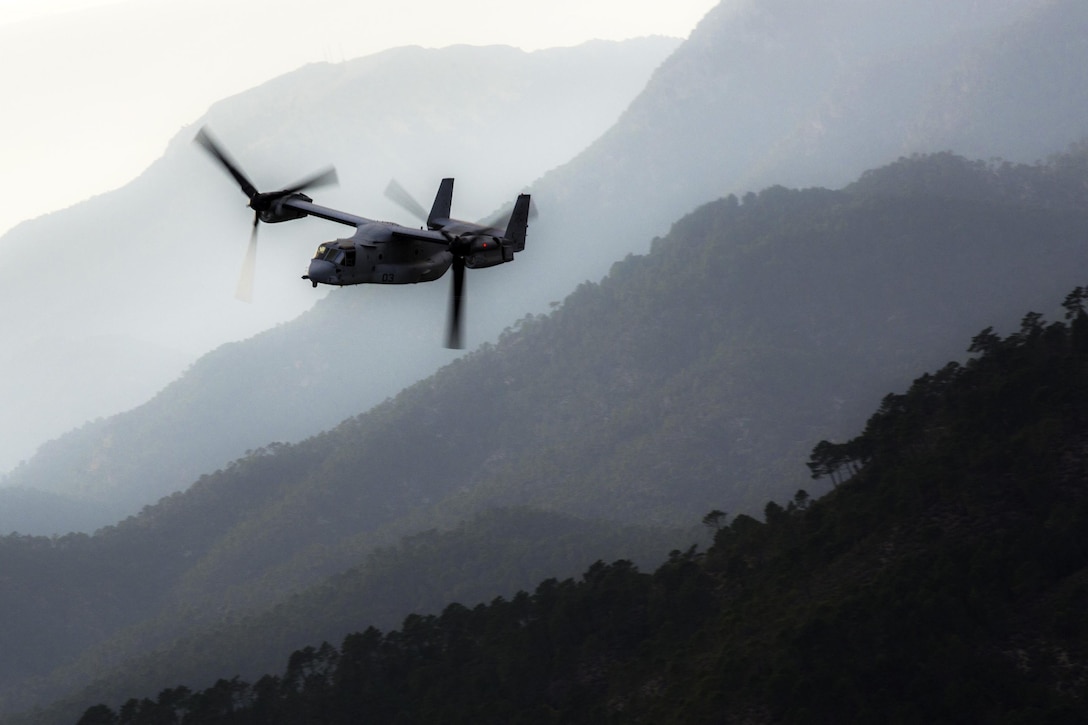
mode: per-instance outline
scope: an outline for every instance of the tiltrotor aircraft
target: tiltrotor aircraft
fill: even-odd
[[[454,178],[442,179],[431,210],[425,217],[426,229],[373,220],[314,204],[302,190],[336,182],[335,170],[330,168],[283,190],[261,193],[206,130],[201,128],[195,139],[238,183],[255,213],[253,226],[237,294],[240,299],[250,299],[255,264],[257,231],[260,222],[275,223],[313,216],[353,227],[356,231],[349,237],[326,242],[319,246],[303,279],[308,279],[313,285],[408,284],[437,280],[452,266],[453,274],[446,346],[460,349],[465,269],[485,268],[512,261],[515,253],[524,250],[530,209],[530,195],[519,194],[505,229],[457,220],[450,217]],[[404,208],[422,218],[425,211],[394,181],[385,193]]]

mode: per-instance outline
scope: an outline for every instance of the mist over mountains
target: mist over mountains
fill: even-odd
[[[430,588],[423,557],[390,565],[413,592],[403,600],[371,588],[375,552],[414,536],[567,526],[580,532],[577,551],[542,535],[526,548],[565,566],[594,550],[592,532],[653,526],[607,549],[609,555],[699,520],[710,509],[756,514],[767,499],[788,499],[800,486],[820,494],[803,463],[816,441],[849,439],[889,391],[903,388],[918,372],[964,356],[965,342],[990,325],[1012,330],[1026,309],[1051,314],[1063,293],[1084,282],[1088,210],[1088,89],[1076,79],[1086,60],[1088,8],[1072,2],[941,3],[826,3],[818,14],[807,3],[783,1],[720,7],[669,57],[614,127],[571,161],[530,186],[542,212],[517,263],[469,275],[468,339],[488,341],[458,359],[440,349],[447,286],[334,290],[296,319],[208,353],[146,405],[66,434],[9,476],[9,531],[40,510],[43,534],[116,523],[92,535],[4,537],[0,557],[18,564],[0,586],[9,620],[1,633],[2,702],[9,711],[73,692],[111,670],[77,699],[88,705],[102,692],[153,693],[174,681],[137,677],[184,658],[193,684],[218,677],[216,641],[248,654],[247,638],[289,643],[303,637],[295,619],[271,611],[293,593],[309,602],[289,611],[313,613],[350,578],[391,618],[399,607],[508,592],[494,579],[469,590]],[[255,177],[287,181],[328,161],[303,154],[284,171],[264,167],[288,138],[323,138],[333,132],[260,137],[244,113],[233,127],[223,104],[215,128]],[[455,207],[483,215],[503,190],[477,201],[459,176]],[[224,202],[221,224],[235,228],[240,259],[249,214]],[[297,262],[297,232],[285,225],[262,238],[263,250],[290,247]],[[485,570],[503,553],[502,533],[475,548]],[[320,127],[316,116],[282,114],[298,129]],[[262,90],[287,106],[286,77]],[[220,197],[229,182],[213,175],[201,192]],[[220,275],[228,296],[237,267],[233,256]],[[342,626],[308,621],[324,637],[340,636]]]
[[[1085,87],[1067,69],[1084,67],[1085,8],[1072,2],[1007,2],[980,11],[971,4],[895,6],[832,2],[814,20],[787,3],[717,8],[651,78],[649,84],[611,130],[572,161],[531,185],[537,205],[549,211],[533,223],[525,262],[469,276],[468,341],[492,338],[526,313],[544,311],[584,280],[600,278],[616,258],[640,251],[674,219],[700,203],[760,183],[837,185],[904,152],[942,150],[960,142],[980,157],[1030,161],[1065,148],[1084,134]],[[234,396],[237,424],[228,436],[203,413],[183,414],[170,393],[128,425],[165,440],[165,423],[197,434],[174,436],[181,442],[169,458],[188,462],[129,500],[138,465],[108,460],[139,454],[141,447],[105,449],[120,421],[91,426],[52,446],[50,456],[85,478],[78,483],[35,461],[8,482],[61,491],[98,495],[128,475],[130,483],[115,484],[122,504],[98,515],[98,522],[148,503],[264,442],[295,440],[373,405],[452,358],[438,347],[447,291],[442,283],[413,289],[345,289],[328,296],[324,313],[315,308],[307,342],[262,343],[261,367],[240,349],[225,349],[216,355],[243,366],[218,394],[202,384],[179,383],[209,395]],[[297,244],[278,237],[303,234],[293,228],[263,229],[262,258],[290,248],[290,265],[298,262]],[[313,110],[317,103],[273,115],[292,128],[334,128]],[[341,128],[334,133],[288,133],[276,148],[303,148],[329,136],[347,143],[360,132]],[[331,374],[337,394],[321,395],[321,405],[299,403],[311,382]],[[282,105],[289,95],[277,89],[296,82],[289,76],[252,95],[255,110],[269,97]],[[283,284],[294,276],[287,268],[269,273],[263,263],[258,285]],[[283,154],[252,153],[255,177],[277,176],[260,167]],[[365,366],[366,375],[335,375],[349,359]],[[253,135],[225,121],[216,122],[227,138]],[[471,193],[476,184],[460,183],[454,206]],[[216,230],[244,227],[245,209],[236,209],[237,220]],[[287,166],[311,169],[319,163],[307,156]],[[225,264],[221,289],[228,289],[234,264]],[[172,399],[169,417],[155,411]],[[325,335],[321,326],[337,325],[340,331]],[[364,155],[350,169],[367,168]],[[1041,87],[1056,100],[1039,100]],[[410,189],[426,183],[403,178]],[[345,178],[342,189],[359,187]],[[940,11],[941,23],[926,22]],[[237,153],[252,158],[245,145]],[[794,76],[803,67],[804,83]]]
[[[904,155],[952,150],[972,158],[1034,162],[1062,149],[1084,135],[1085,86],[1080,81],[1087,18],[1084,5],[1064,0],[1013,0],[990,3],[925,1],[917,3],[834,1],[818,5],[796,0],[772,0],[768,2],[718,5],[655,74],[648,88],[596,145],[537,187],[558,189],[565,200],[588,200],[579,210],[594,219],[614,208],[625,210],[609,220],[610,238],[625,239],[636,228],[661,233],[672,220],[701,203],[731,193],[741,194],[771,185],[839,187],[869,169]],[[625,153],[640,133],[652,134],[657,143],[642,143],[639,154]],[[601,169],[598,175],[584,173],[584,168]]]
[[[299,279],[317,244],[342,232],[333,225],[308,220],[303,228],[262,228],[255,302],[250,306],[232,299],[252,219],[238,188],[191,143],[198,125],[209,124],[259,185],[286,185],[329,163],[337,164],[342,186],[324,190],[320,201],[372,217],[415,223],[381,193],[394,177],[428,204],[442,176],[458,176],[454,211],[470,219],[490,214],[546,171],[570,159],[608,127],[643,86],[649,74],[680,41],[666,38],[646,38],[527,53],[508,47],[401,48],[339,64],[315,64],[224,101],[175,137],[160,160],[126,187],[16,227],[0,240],[0,285],[6,309],[21,311],[0,320],[0,332],[9,342],[0,353],[0,471],[6,471],[47,440],[84,423],[146,402],[200,355],[226,342],[244,338],[301,314],[324,295]],[[409,294],[395,304],[425,305]]]

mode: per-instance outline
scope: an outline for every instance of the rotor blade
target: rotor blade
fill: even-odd
[[[422,222],[426,223],[428,217],[428,213],[420,203],[401,185],[394,179],[392,179],[385,190],[385,196]]]
[[[461,334],[461,322],[463,303],[463,296],[465,265],[463,257],[455,255],[453,259],[453,277],[447,336],[447,342],[446,347],[452,349],[462,349]]]
[[[256,262],[257,241],[259,222],[259,216],[255,214],[251,235],[236,289],[235,298],[245,302],[252,302]]]
[[[193,140],[199,144],[222,165],[227,172],[233,177],[247,197],[251,199],[259,192],[252,183],[242,172],[236,162],[227,155],[216,142],[205,128],[201,128]]]
[[[312,188],[327,185],[333,185],[338,184],[338,177],[335,168],[330,166],[325,170],[318,172],[286,189],[281,193],[296,193],[308,188]]]

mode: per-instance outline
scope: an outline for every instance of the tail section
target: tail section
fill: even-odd
[[[430,229],[437,229],[449,223],[451,211],[454,180],[453,178],[444,178],[441,183],[429,216],[428,215],[427,224]]]
[[[523,251],[525,247],[527,227],[530,210],[530,194],[522,194],[518,196],[504,235],[505,240],[511,243],[515,252]]]

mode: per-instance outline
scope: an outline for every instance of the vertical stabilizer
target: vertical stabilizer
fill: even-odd
[[[445,225],[450,221],[454,180],[453,178],[444,178],[441,183],[429,216],[427,220],[428,228],[435,229]]]
[[[525,247],[527,227],[530,209],[530,194],[520,194],[517,199],[504,236],[506,240],[512,243],[514,252],[523,251]]]

